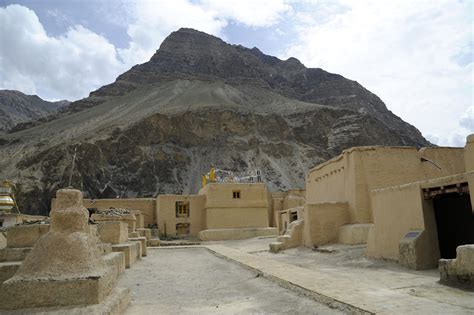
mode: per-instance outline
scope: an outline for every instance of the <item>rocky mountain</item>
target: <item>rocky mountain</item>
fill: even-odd
[[[391,145],[430,146],[419,131],[389,111],[380,99],[356,82],[320,69],[307,68],[296,59],[281,60],[264,54],[256,48],[250,49],[237,45],[230,45],[215,37],[192,29],[180,29],[167,37],[153,57],[146,63],[135,66],[117,78],[115,82],[90,93],[89,97],[72,103],[59,113],[3,136],[0,140],[0,177],[12,178],[19,183],[19,202],[24,211],[32,213],[47,213],[50,199],[56,189],[70,185],[80,188],[93,198],[155,196],[162,193],[196,193],[199,188],[201,174],[208,171],[210,166],[237,171],[260,169],[271,190],[303,187],[305,174],[309,168],[340,153],[342,149],[363,145]]]
[[[21,92],[12,90],[0,90],[0,133],[8,131],[18,124],[42,118],[55,113],[62,108],[68,105],[71,102],[65,101],[52,102],[46,101],[35,95],[27,95]]]

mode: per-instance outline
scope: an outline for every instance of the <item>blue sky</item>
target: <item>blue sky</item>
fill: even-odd
[[[66,99],[74,100],[87,96],[90,91],[114,81],[116,77],[135,64],[146,62],[169,33],[181,27],[190,27],[216,35],[228,42],[249,47],[257,47],[265,53],[281,58],[296,57],[308,67],[319,67],[357,81],[379,96],[394,113],[416,126],[431,141],[441,145],[463,146],[467,134],[474,132],[473,71],[473,1],[445,0],[401,0],[397,1],[353,0],[176,0],[170,1],[133,0],[84,1],[72,0],[14,1],[0,0],[0,88],[15,89],[50,100]]]

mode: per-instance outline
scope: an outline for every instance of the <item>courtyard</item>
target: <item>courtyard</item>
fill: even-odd
[[[244,240],[203,242],[199,245],[150,247],[149,256],[127,271],[120,280],[120,285],[130,288],[132,292],[132,301],[125,314],[197,314],[210,313],[233,314],[265,313],[282,314],[310,314],[363,313],[394,314],[398,313],[417,314],[472,314],[474,310],[474,292],[438,284],[439,274],[437,270],[413,271],[400,266],[394,262],[364,257],[364,245],[329,245],[314,249],[300,247],[273,254],[268,251],[268,245],[274,238],[263,237]]]
[[[258,314],[266,313],[281,314],[307,314],[311,313],[326,314],[342,314],[342,312],[330,308],[318,302],[281,287],[274,283],[262,277],[257,273],[217,257],[204,248],[163,248],[149,251],[149,256],[127,271],[120,280],[120,285],[131,288],[132,294],[132,300],[125,314]]]

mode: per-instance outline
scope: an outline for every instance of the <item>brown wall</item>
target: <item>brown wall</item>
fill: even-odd
[[[295,213],[297,214],[297,220],[303,220],[304,218],[304,203],[302,206],[298,206],[291,208],[279,211],[276,212],[275,216],[276,220],[278,223],[277,228],[280,236],[281,235],[283,234],[287,231],[290,224],[292,215]],[[285,229],[285,225],[286,223],[286,227]]]
[[[304,206],[305,202],[306,191],[303,189],[293,189],[288,191],[280,192],[273,192],[269,193],[269,209],[270,226],[277,227],[279,232],[283,231],[284,227],[281,222],[282,222],[281,211],[287,209]]]
[[[176,236],[176,223],[190,223],[190,236],[197,236],[199,232],[204,229],[205,221],[205,195],[158,195],[157,202],[156,215],[158,222],[158,226],[161,234],[166,233],[167,237]],[[189,217],[176,217],[176,210],[175,206],[177,201],[182,201],[189,202]]]
[[[380,190],[376,190],[372,192],[373,211],[375,227],[375,233],[374,244],[368,244],[368,247],[374,247],[374,252],[368,254],[372,256],[398,260],[399,252],[399,242],[406,233],[411,230],[424,230],[423,205],[422,193],[418,184],[406,185]]]
[[[474,171],[474,134],[472,134],[467,137],[466,144],[464,152],[465,166],[466,172],[473,171]]]
[[[89,208],[96,208],[100,210],[105,210],[111,207],[118,208],[124,208],[129,209],[140,210],[143,215],[144,219],[144,226],[156,224],[156,198],[125,198],[123,199],[84,199],[83,202],[84,207]]]
[[[22,222],[21,217],[22,216],[18,214],[6,213],[0,213],[0,220],[2,223],[2,227],[7,227],[12,226],[18,223],[20,223]]]
[[[287,193],[283,201],[283,209],[288,209],[297,207],[302,206],[304,206],[305,202],[305,198],[306,192],[304,189],[293,189],[286,192]]]
[[[350,223],[367,223],[372,222],[372,213],[370,201],[370,190],[379,189],[416,181],[462,173],[464,169],[464,156],[462,148],[425,148],[418,151],[412,147],[357,147],[345,151],[339,156],[312,169],[309,173],[306,180],[306,199],[308,203],[337,202],[348,202],[348,207],[350,218]],[[430,163],[421,161],[421,157],[431,160],[441,167],[440,169]]]
[[[261,183],[252,184],[244,183],[220,183],[216,184],[212,183],[207,185],[201,192],[206,195],[206,201],[205,205],[206,211],[206,229],[233,228],[256,228],[269,226],[268,209],[269,205],[266,185]],[[240,191],[240,199],[233,198],[233,191]]]
[[[433,206],[431,200],[423,200],[422,189],[427,188],[439,187],[468,182],[470,192],[471,204],[474,204],[473,200],[474,182],[474,172],[471,172],[462,174],[419,182],[372,191],[372,202],[374,218],[374,229],[369,233],[372,233],[368,240],[367,249],[368,247],[367,255],[372,256],[398,260],[399,256],[399,242],[405,234],[411,230],[424,230],[430,240],[423,253],[425,259],[431,261],[436,261],[439,257],[436,223],[435,223]]]
[[[268,209],[269,215],[269,226],[276,227],[280,230],[281,221],[281,217],[280,216],[279,211],[283,210],[283,204],[285,195],[286,197],[286,192],[269,192],[269,205]]]
[[[306,204],[303,214],[305,224],[303,233],[304,245],[308,247],[318,246],[330,243],[337,242],[338,238],[339,227],[345,224],[349,223],[350,218],[348,210],[348,204],[344,202],[339,202],[337,203],[328,203]]]
[[[266,211],[268,205],[268,199],[266,185],[262,183],[249,184],[239,183],[210,183],[204,188],[203,192],[206,196],[206,208],[259,208],[264,207]],[[240,199],[233,199],[233,191],[240,191]]]
[[[206,208],[206,229],[239,228],[261,228],[268,227],[268,216],[266,208]]]

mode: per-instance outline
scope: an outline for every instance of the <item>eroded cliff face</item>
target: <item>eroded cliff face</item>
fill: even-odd
[[[425,146],[429,144],[416,129],[388,111],[382,101],[357,83],[319,69],[307,69],[293,57],[285,61],[265,55],[258,50],[229,45],[217,38],[194,30],[182,29],[169,36],[149,62],[135,67],[118,77],[116,82],[91,93],[90,97],[73,103],[48,121],[39,122],[24,129],[2,137],[0,154],[2,177],[12,178],[20,183],[19,202],[24,211],[31,213],[48,213],[50,200],[56,189],[71,185],[82,190],[91,198],[156,196],[161,193],[196,193],[200,185],[200,176],[212,166],[237,171],[260,168],[271,190],[286,189],[304,186],[304,176],[308,169],[352,146],[369,145],[402,145]],[[76,154],[74,169],[71,161]]]

